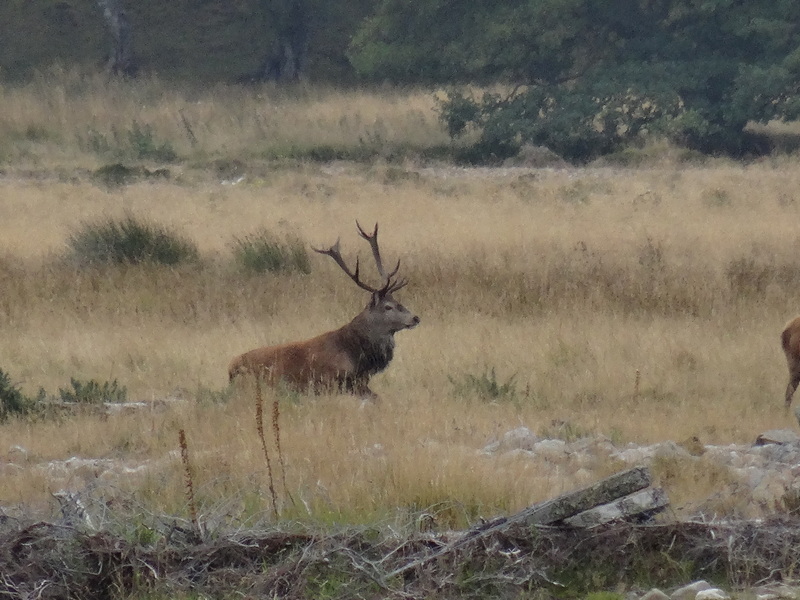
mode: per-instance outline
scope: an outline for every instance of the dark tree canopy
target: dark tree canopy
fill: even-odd
[[[295,81],[300,78],[315,82],[354,82],[355,75],[345,53],[355,30],[374,7],[374,0],[9,0],[0,2],[0,81],[24,81],[56,64],[94,69],[103,64],[114,73],[154,73],[167,79],[232,82],[239,80]]]
[[[443,118],[454,137],[473,127],[482,133],[479,146],[486,154],[509,155],[525,142],[546,146],[568,158],[583,160],[618,149],[656,131],[684,145],[708,153],[744,154],[750,149],[746,123],[796,118],[800,112],[800,2],[789,0],[503,0],[492,4],[467,0],[383,0],[374,16],[365,23],[351,45],[351,61],[363,75],[405,81],[474,84],[504,90],[477,96],[455,90],[443,107]]]

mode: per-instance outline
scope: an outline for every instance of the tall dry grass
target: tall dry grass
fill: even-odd
[[[381,243],[388,260],[400,257],[410,284],[399,297],[423,319],[419,328],[398,334],[395,361],[371,384],[383,401],[372,407],[343,396],[304,397],[281,392],[281,449],[286,461],[286,489],[276,485],[282,517],[370,523],[429,509],[444,527],[524,506],[619,468],[601,461],[578,471],[512,456],[479,455],[485,444],[521,424],[543,435],[606,435],[619,444],[698,438],[707,443],[749,442],[764,429],[792,426],[781,407],[786,374],[777,338],[783,323],[798,312],[798,172],[796,158],[777,158],[746,166],[716,160],[694,168],[668,159],[640,171],[599,167],[576,170],[464,169],[381,162],[281,166],[262,159],[313,151],[368,148],[373,159],[401,148],[423,150],[446,144],[430,93],[257,88],[168,89],[158,80],[123,81],[55,70],[22,87],[0,86],[0,164],[6,174],[0,184],[0,365],[28,395],[55,394],[71,380],[117,380],[148,408],[114,415],[80,414],[53,420],[14,421],[0,426],[0,506],[52,508],[50,493],[62,487],[92,494],[115,506],[137,504],[149,511],[189,515],[177,432],[183,430],[195,479],[192,490],[200,521],[257,519],[271,514],[267,467],[256,425],[254,389],[226,386],[226,364],[231,357],[255,346],[308,337],[348,321],[367,300],[330,260],[313,254],[311,274],[246,275],[233,264],[234,240],[266,229],[320,248],[341,236],[345,254],[368,256],[353,223],[381,222]],[[199,264],[170,268],[149,266],[81,267],[66,259],[69,236],[84,224],[131,216],[154,222],[196,241],[202,256]],[[172,177],[110,188],[86,173],[111,162],[156,163],[173,152]],[[482,399],[463,382],[486,381],[492,372],[498,387],[514,392],[491,402]],[[681,498],[692,501],[715,475],[694,473]],[[72,457],[102,461],[68,468],[54,462]]]
[[[0,328],[3,332],[0,365],[32,396],[40,386],[52,394],[72,378],[120,381],[133,399],[150,403],[150,409],[110,416],[85,414],[48,422],[13,422],[0,426],[0,456],[25,468],[6,468],[0,483],[0,504],[47,505],[55,488],[112,485],[151,510],[188,513],[176,432],[184,429],[196,475],[194,492],[201,519],[266,517],[271,512],[264,457],[257,432],[252,388],[227,388],[226,365],[231,356],[256,346],[307,337],[344,323],[361,309],[367,298],[329,260],[317,255],[310,274],[244,275],[231,265],[232,239],[262,228],[298,235],[310,245],[323,246],[341,236],[345,255],[368,255],[353,222],[381,222],[381,243],[388,261],[401,256],[403,273],[411,280],[400,299],[423,319],[418,329],[398,334],[395,361],[373,384],[383,402],[365,407],[353,397],[282,395],[281,440],[289,492],[277,489],[282,516],[340,522],[370,522],[431,507],[442,524],[461,524],[478,516],[513,510],[583,483],[579,475],[513,456],[483,456],[477,450],[506,431],[522,425],[544,435],[566,421],[571,432],[610,436],[616,443],[679,440],[695,435],[707,443],[749,442],[764,429],[792,426],[781,405],[786,373],[777,338],[784,322],[798,311],[798,169],[789,158],[746,167],[720,162],[701,168],[664,167],[633,171],[600,168],[558,171],[297,167],[232,186],[208,179],[136,184],[109,191],[81,178],[69,183],[6,179],[0,183]],[[175,229],[199,244],[202,264],[171,269],[149,266],[80,268],[62,259],[69,234],[86,222],[135,215]],[[512,383],[516,396],[491,402],[459,393],[453,382],[493,370],[499,383]],[[73,456],[114,460],[140,471],[117,479],[100,467],[60,476],[46,462]],[[590,471],[597,477],[620,466],[597,463]],[[10,448],[25,447],[25,461]]]
[[[156,78],[119,79],[100,74],[55,67],[38,75],[28,85],[0,84],[0,103],[4,108],[0,122],[0,164],[27,169],[53,169],[68,177],[74,167],[93,168],[110,162],[142,160],[159,163],[164,160],[163,146],[182,163],[204,166],[216,160],[224,162],[263,158],[301,157],[311,153],[378,156],[445,145],[449,141],[437,117],[435,96],[425,91],[347,91],[304,86],[287,89],[270,86],[253,87],[233,86],[170,86]]]

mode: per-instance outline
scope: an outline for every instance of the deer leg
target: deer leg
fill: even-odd
[[[360,397],[364,400],[375,401],[379,400],[378,395],[371,390],[368,385],[368,379],[364,378],[355,378],[352,382],[349,392]]]
[[[785,406],[787,411],[792,404],[793,396],[797,388],[800,383],[800,372],[791,374],[789,382],[786,389],[785,402]]]
[[[378,402],[381,398],[374,392],[365,384],[364,385],[359,394],[363,400],[365,400],[374,402]]]
[[[379,396],[370,389],[368,385],[368,379],[361,377],[353,377],[349,376],[341,379],[339,381],[340,390],[368,401],[379,401]]]

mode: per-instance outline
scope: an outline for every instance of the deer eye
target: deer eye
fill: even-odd
[[[386,304],[384,307],[384,308],[386,311],[393,310],[393,306],[389,304]]]

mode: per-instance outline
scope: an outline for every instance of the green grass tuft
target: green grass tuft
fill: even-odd
[[[18,387],[12,383],[9,375],[0,368],[0,423],[7,421],[11,416],[19,416],[29,413],[31,402],[28,398],[27,399]]]
[[[486,402],[499,401],[505,401],[514,402],[518,396],[517,388],[514,375],[502,383],[498,380],[494,366],[478,375],[474,375],[470,373],[463,374],[460,378],[447,377],[453,386],[455,395],[459,397],[474,397]]]
[[[239,268],[248,273],[257,274],[268,272],[290,272],[294,271],[306,274],[311,272],[310,260],[304,243],[299,238],[289,237],[283,241],[264,229],[243,238],[236,238],[233,244],[234,259]]]
[[[71,389],[59,388],[59,394],[61,401],[65,402],[81,404],[123,403],[127,402],[127,389],[123,386],[119,386],[117,380],[110,383],[107,381],[101,384],[94,380],[85,381],[85,382],[71,378]]]
[[[163,162],[172,162],[176,161],[178,157],[177,153],[169,142],[160,142],[156,141],[153,129],[150,125],[140,125],[137,121],[133,121],[132,127],[127,133],[128,143],[134,157],[140,159],[148,159]]]
[[[199,253],[195,244],[159,226],[140,222],[130,216],[121,221],[110,220],[105,222],[85,225],[81,230],[71,236],[69,241],[72,251],[72,257],[82,264],[94,265],[99,264],[132,264],[149,263],[169,265],[198,261]]]

